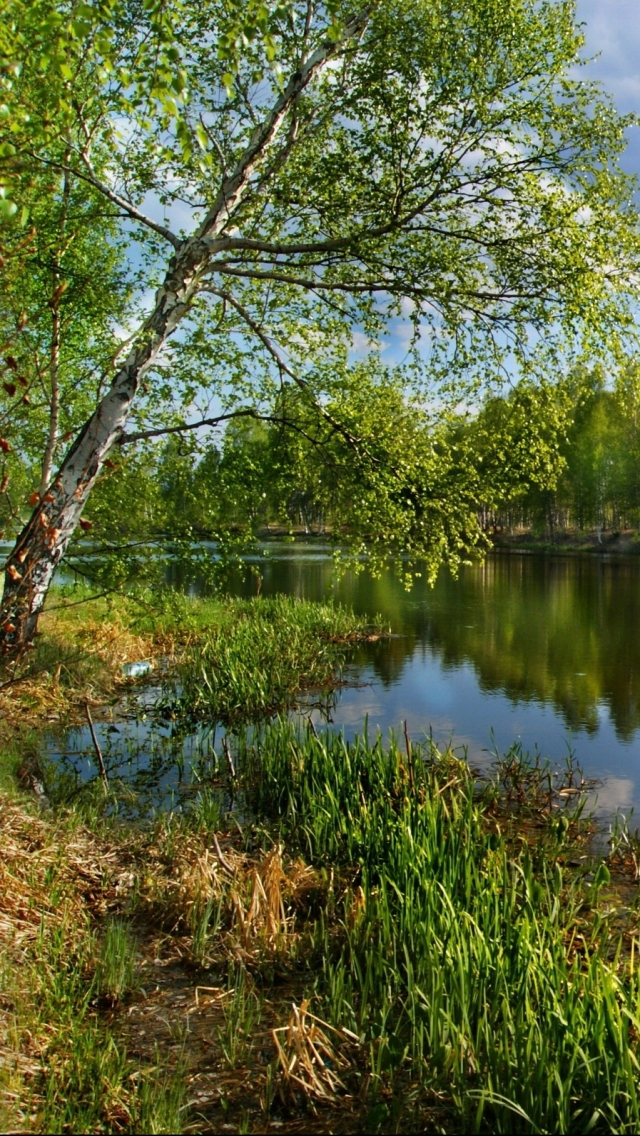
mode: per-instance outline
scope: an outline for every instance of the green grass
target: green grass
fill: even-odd
[[[352,646],[371,632],[369,624],[340,605],[312,603],[281,595],[271,599],[197,598],[174,594],[155,606],[123,597],[90,599],[85,590],[60,589],[51,593],[34,649],[21,663],[0,674],[0,710],[17,731],[28,715],[32,725],[54,715],[64,723],[83,710],[85,700],[109,705],[129,686],[123,675],[123,663],[150,659],[155,665],[151,681],[163,683],[170,712],[185,719],[209,719],[216,715],[226,722],[247,719],[286,707],[302,690],[332,688]]]
[[[301,736],[286,722],[270,728],[245,753],[245,765],[254,781],[253,806],[292,853],[299,850],[310,864],[346,869],[352,884],[337,931],[326,917],[315,921],[310,933],[321,974],[314,986],[329,1022],[358,1034],[372,1086],[380,1089],[376,1124],[385,1132],[409,1085],[448,1103],[449,1121],[444,1130],[472,1132],[636,1132],[640,1124],[638,1037],[640,1030],[640,981],[629,963],[622,936],[610,922],[599,895],[609,882],[609,870],[603,862],[590,882],[564,866],[567,835],[576,820],[554,821],[537,841],[518,839],[507,809],[499,807],[498,783],[480,792],[464,764],[429,749],[408,755],[361,738],[351,745],[333,734],[317,739],[310,730]],[[356,903],[356,883],[363,891]]]
[[[111,1004],[119,1002],[137,988],[137,955],[136,944],[129,926],[122,918],[111,918],[107,920],[99,959],[96,970],[96,989],[99,997]]]
[[[246,601],[230,601],[225,607],[223,616],[200,631],[179,662],[176,673],[179,694],[167,703],[177,719],[191,722],[195,719],[217,720],[228,723],[254,719],[291,706],[302,691],[331,689],[339,677],[350,647],[369,633],[370,627],[348,610],[337,605],[312,603],[284,596]]]
[[[7,969],[4,975],[3,993],[13,1004],[22,1029],[47,1038],[41,1053],[41,1072],[32,1082],[31,1116],[36,1130],[49,1133],[135,1132],[180,1132],[184,1092],[175,1070],[172,1076],[158,1065],[142,1070],[136,1069],[96,1010],[96,998],[108,991],[109,997],[124,995],[124,980],[132,977],[130,942],[125,941],[122,925],[109,924],[101,953],[97,953],[96,937],[87,920],[83,923],[77,912],[54,928],[48,928],[44,922],[28,957],[31,997],[26,1000]]]
[[[252,1034],[260,1020],[261,1012],[260,1001],[244,968],[237,967],[230,970],[228,980],[228,995],[224,1003],[224,1025],[218,1029],[218,1039],[225,1062],[229,1068],[233,1069],[243,1064],[251,1047]]]
[[[9,738],[4,744],[0,744],[0,790],[8,792],[14,790],[18,780],[18,776],[26,750],[31,748],[22,736]]]
[[[191,943],[190,944],[192,960],[196,966],[202,967],[207,965],[211,943],[218,931],[221,918],[221,903],[212,895],[205,900],[200,895],[197,902],[193,906],[190,916]]]
[[[141,927],[159,927],[170,952],[172,935],[196,986],[221,991],[208,1032],[210,1071],[220,1070],[226,1124],[260,1132],[270,1117],[295,1124],[296,1109],[313,1101],[301,1082],[292,1094],[270,1044],[270,1028],[287,1024],[292,1004],[309,997],[313,1011],[336,1031],[329,1037],[348,1096],[323,1100],[323,1131],[517,1133],[632,1133],[640,1126],[639,1085],[640,985],[634,960],[639,929],[636,907],[612,883],[612,861],[588,855],[589,824],[577,805],[567,811],[551,771],[512,750],[490,781],[479,781],[453,753],[359,737],[352,743],[280,720],[249,732],[236,743],[236,798],[246,825],[242,834],[222,806],[224,788],[209,787],[186,814],[157,820],[128,847],[134,879],[118,915],[95,921],[76,902],[67,920],[45,921],[28,952],[28,1005],[15,1019],[35,1036],[46,1037],[41,1074],[34,1080],[34,1131],[93,1132],[208,1130],[210,1118],[184,1115],[182,1087],[187,1075],[158,1061],[135,1069],[118,1037],[118,1015],[136,986],[136,942],[124,912]],[[220,866],[212,833],[219,832],[229,867]],[[269,912],[287,912],[278,932],[268,929]],[[58,887],[55,862],[41,886]],[[189,1031],[182,1036],[185,1072],[189,1067]],[[3,998],[17,1000],[5,971]]]
[[[0,1122],[1,1130],[64,1133],[181,1131],[184,1087],[174,1060],[148,1061],[143,1068],[134,1066],[112,1025],[116,1009],[126,1014],[125,1000],[138,990],[136,941],[125,918],[103,914],[117,903],[115,872],[120,852],[126,859],[128,844],[114,842],[115,830],[95,815],[92,830],[87,827],[87,814],[71,809],[42,811],[33,803],[0,793],[0,927]]]

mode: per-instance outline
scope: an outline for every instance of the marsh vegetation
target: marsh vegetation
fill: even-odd
[[[210,658],[252,708],[250,720],[238,716],[239,695],[216,705],[229,726],[209,754],[209,771],[179,808],[133,824],[117,817],[120,786],[89,778],[78,795],[43,812],[26,797],[2,796],[3,1055],[2,1090],[7,1127],[66,1132],[207,1131],[304,1131],[634,1132],[640,1122],[635,1048],[639,1008],[637,883],[640,853],[636,838],[621,825],[604,853],[584,807],[584,777],[571,763],[559,771],[514,749],[482,776],[451,750],[401,738],[359,735],[353,740],[271,711],[294,706],[310,676],[304,645],[316,640],[324,683],[355,640],[373,629],[347,612],[283,601],[231,604],[225,648],[211,655],[220,632],[199,622],[197,604],[160,704],[163,714],[178,691],[191,715],[204,713]],[[269,613],[291,630],[272,698],[258,678],[254,703],[240,663],[275,651]],[[162,643],[172,634],[167,616]]]
[[[390,721],[398,735],[368,730],[360,707],[345,733],[330,727],[338,691],[355,680],[354,656],[384,642],[386,620],[335,605],[276,596],[228,599],[222,593],[267,524],[325,532],[343,569],[393,570],[403,588],[482,558],[505,510],[511,523],[639,524],[637,357],[639,230],[634,181],[621,167],[630,121],[582,70],[584,35],[571,0],[197,0],[1,0],[0,60],[0,530],[6,544],[0,614],[0,1127],[19,1132],[638,1132],[639,1120],[638,838],[619,821],[606,844],[586,810],[587,784],[572,760],[560,771],[512,746],[478,770],[450,745],[413,741],[406,713]],[[561,682],[548,683],[548,634],[519,651],[510,644],[532,611],[519,594],[508,620],[433,619],[430,633],[473,661],[488,687],[499,654],[516,700],[523,685],[581,721],[607,701],[623,741],[638,720],[634,679],[568,655]],[[407,656],[402,643],[378,657],[389,672]],[[169,578],[188,591],[201,583],[208,596],[197,601],[168,587]],[[591,649],[594,621],[574,649]]]

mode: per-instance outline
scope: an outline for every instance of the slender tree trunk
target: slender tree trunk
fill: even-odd
[[[49,427],[42,465],[39,491],[41,498],[45,494],[51,480],[53,471],[53,462],[59,434],[60,402],[59,378],[60,336],[60,314],[59,301],[52,307],[52,330],[51,355],[49,368],[50,384],[50,404]],[[59,285],[59,276],[56,272],[53,277],[57,289]]]
[[[76,438],[53,480],[19,536],[5,566],[4,592],[0,609],[0,653],[7,657],[17,657],[32,640],[51,581],[77,526],[88,497],[114,444],[120,439],[140,383],[166,341],[189,308],[211,257],[225,246],[224,232],[233,225],[238,208],[251,191],[252,178],[297,98],[346,41],[359,33],[369,17],[367,11],[346,24],[341,43],[326,41],[297,70],[261,124],[257,126],[248,145],[232,172],[223,180],[217,197],[197,233],[178,245],[156,297],[155,307],[113,380],[112,385]]]
[[[62,208],[60,220],[60,241],[53,272],[53,289],[50,303],[52,319],[52,329],[49,371],[50,387],[50,405],[49,428],[42,465],[39,491],[41,498],[46,492],[52,477],[54,459],[59,437],[60,405],[60,389],[59,380],[61,333],[61,315],[60,308],[61,296],[67,284],[61,277],[60,264],[60,257],[64,256],[71,184],[69,175],[66,170],[63,177],[62,198]],[[70,160],[68,151],[64,162]]]

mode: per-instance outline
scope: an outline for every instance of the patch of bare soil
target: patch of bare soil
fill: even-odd
[[[66,1022],[41,1016],[38,1004],[42,997],[41,981],[55,983],[55,969],[77,956],[83,977],[79,997],[90,987],[99,962],[99,944],[106,918],[125,917],[136,941],[137,969],[135,988],[114,1002],[93,996],[94,1013],[134,1071],[154,1067],[181,1081],[185,1132],[359,1132],[369,1090],[359,1039],[347,1030],[336,1030],[316,1015],[305,993],[313,987],[312,953],[305,939],[308,913],[330,889],[350,889],[350,880],[326,880],[298,861],[284,862],[281,847],[250,855],[228,834],[178,832],[164,822],[152,833],[130,833],[127,839],[96,835],[71,814],[55,817],[0,795],[0,957],[8,975],[0,995],[0,1099],[5,1131],[38,1131],[44,1080],[54,1052],[63,1070]],[[118,1110],[100,1131],[127,1131],[127,1094],[136,1091],[131,1083],[118,1095]]]

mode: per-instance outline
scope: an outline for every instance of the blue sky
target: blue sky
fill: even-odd
[[[601,81],[614,98],[619,111],[625,113],[640,113],[640,0],[578,0],[577,7],[578,20],[585,24],[586,42],[586,56],[599,56],[588,65],[587,74]],[[634,128],[629,133],[629,145],[623,161],[623,167],[628,171],[640,175],[640,128]]]

